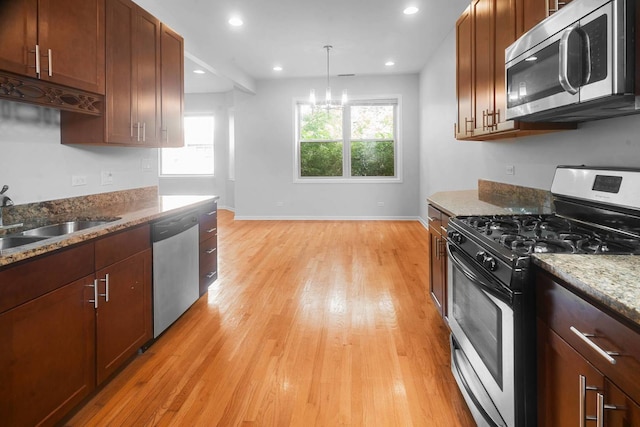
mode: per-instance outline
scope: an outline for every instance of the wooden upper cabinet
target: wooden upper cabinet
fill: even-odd
[[[162,23],[161,28],[161,64],[160,68],[161,76],[161,127],[160,131],[161,145],[169,147],[179,147],[184,145],[183,115],[184,111],[184,43],[183,38],[167,26]]]
[[[468,7],[459,18],[456,23],[456,64],[457,70],[456,83],[457,107],[457,122],[455,126],[455,135],[458,140],[472,135],[475,124],[472,111],[473,98],[472,85],[472,55],[471,18],[470,7]]]
[[[99,94],[105,94],[104,67],[104,52],[105,33],[104,22],[105,0],[16,0],[8,2],[3,2],[0,20],[0,39],[4,41],[0,45],[0,69],[21,75]]]
[[[106,103],[104,116],[95,118],[65,112],[61,112],[61,140],[65,144],[112,145],[143,147],[184,146],[182,123],[184,90],[183,53],[183,42],[181,37],[166,27],[157,19],[130,0],[108,0],[106,6]]]
[[[37,0],[16,0],[12,1],[2,2],[2,11],[0,15],[0,50],[0,69],[26,76],[37,77],[35,70],[35,46],[37,42]]]
[[[159,76],[158,70],[160,22],[130,0],[112,0],[107,3],[107,66],[106,70],[107,90],[106,128],[103,142],[111,144],[120,144],[144,146],[155,146],[158,140],[159,126],[159,106],[158,102]]]
[[[576,125],[569,123],[529,123],[517,121],[506,121],[505,49],[514,42],[526,26],[533,26],[546,11],[540,12],[541,3],[546,9],[546,0],[539,4],[540,0],[472,0],[469,7],[459,18],[456,25],[456,42],[458,110],[456,132],[456,139],[483,141],[517,137],[566,129],[575,129]],[[526,11],[537,12],[536,19],[529,15],[525,20]]]

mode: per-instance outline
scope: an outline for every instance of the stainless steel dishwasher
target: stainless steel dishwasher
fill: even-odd
[[[196,210],[162,220],[152,224],[153,258],[153,292],[154,338],[156,338],[185,312],[199,298],[199,251],[198,214]]]

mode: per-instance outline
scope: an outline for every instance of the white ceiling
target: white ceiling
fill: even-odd
[[[326,76],[326,52],[322,47],[328,44],[333,46],[331,53],[331,75],[344,74],[369,75],[415,73],[419,72],[438,45],[454,28],[455,21],[467,4],[468,0],[177,0],[139,0],[140,4],[182,34],[185,38],[185,88],[186,92],[224,91],[236,86],[250,91],[256,80],[264,79]],[[242,27],[232,28],[227,21],[235,13],[245,21]],[[403,15],[403,9],[411,5],[419,6],[420,10],[416,15]],[[198,76],[191,72],[196,65],[207,70],[207,74]],[[386,68],[385,61],[394,60],[395,66]],[[275,65],[283,66],[283,72],[272,71]]]

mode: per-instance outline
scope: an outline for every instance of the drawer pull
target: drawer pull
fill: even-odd
[[[616,364],[616,360],[611,356],[619,356],[621,353],[606,351],[604,350],[591,340],[590,337],[596,337],[592,334],[585,334],[576,329],[573,325],[569,329],[575,334],[583,341],[603,357],[611,364]]]
[[[211,233],[217,230],[217,228],[214,228],[206,230],[207,233]]]
[[[206,278],[209,279],[213,278],[215,276],[216,272],[210,272],[206,274]]]
[[[211,254],[215,252],[216,252],[216,248],[213,248],[209,249],[205,250],[205,251],[207,254]]]
[[[604,421],[605,417],[604,412],[606,410],[626,410],[626,407],[607,404],[605,404],[604,399],[604,395],[598,392],[597,397],[597,403],[596,426],[599,427],[605,427]]]
[[[210,212],[209,212],[205,215],[211,216],[216,214],[218,212],[215,210]]]
[[[437,220],[437,219],[432,217],[428,217],[428,221],[431,222],[436,222]]]
[[[91,303],[93,303],[95,309],[99,308],[98,307],[98,281],[96,278],[93,282],[93,285],[84,285],[87,287],[93,287],[94,299],[88,301]]]

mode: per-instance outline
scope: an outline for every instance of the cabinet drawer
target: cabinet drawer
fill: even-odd
[[[537,305],[538,316],[552,329],[592,364],[636,401],[640,401],[640,334],[623,323],[567,289],[546,273],[539,273],[537,284]],[[608,361],[605,352],[619,353],[608,355],[613,359]]]
[[[95,246],[95,269],[98,270],[150,248],[151,247],[150,230],[149,224],[138,227],[122,231],[96,241]]]
[[[205,277],[209,274],[217,272],[217,240],[213,238],[200,243],[200,255],[199,259],[200,263],[200,267],[199,268],[201,277]]]
[[[202,209],[200,214],[199,221],[200,242],[210,238],[213,236],[217,236],[217,204],[215,202]]]
[[[85,244],[47,254],[34,260],[29,260],[19,264],[0,271],[0,313],[12,308],[85,276],[93,274],[94,244]]]
[[[428,216],[429,226],[433,227],[438,230],[439,230],[442,225],[442,216],[443,216],[442,212],[433,206],[432,205],[428,205]]]

